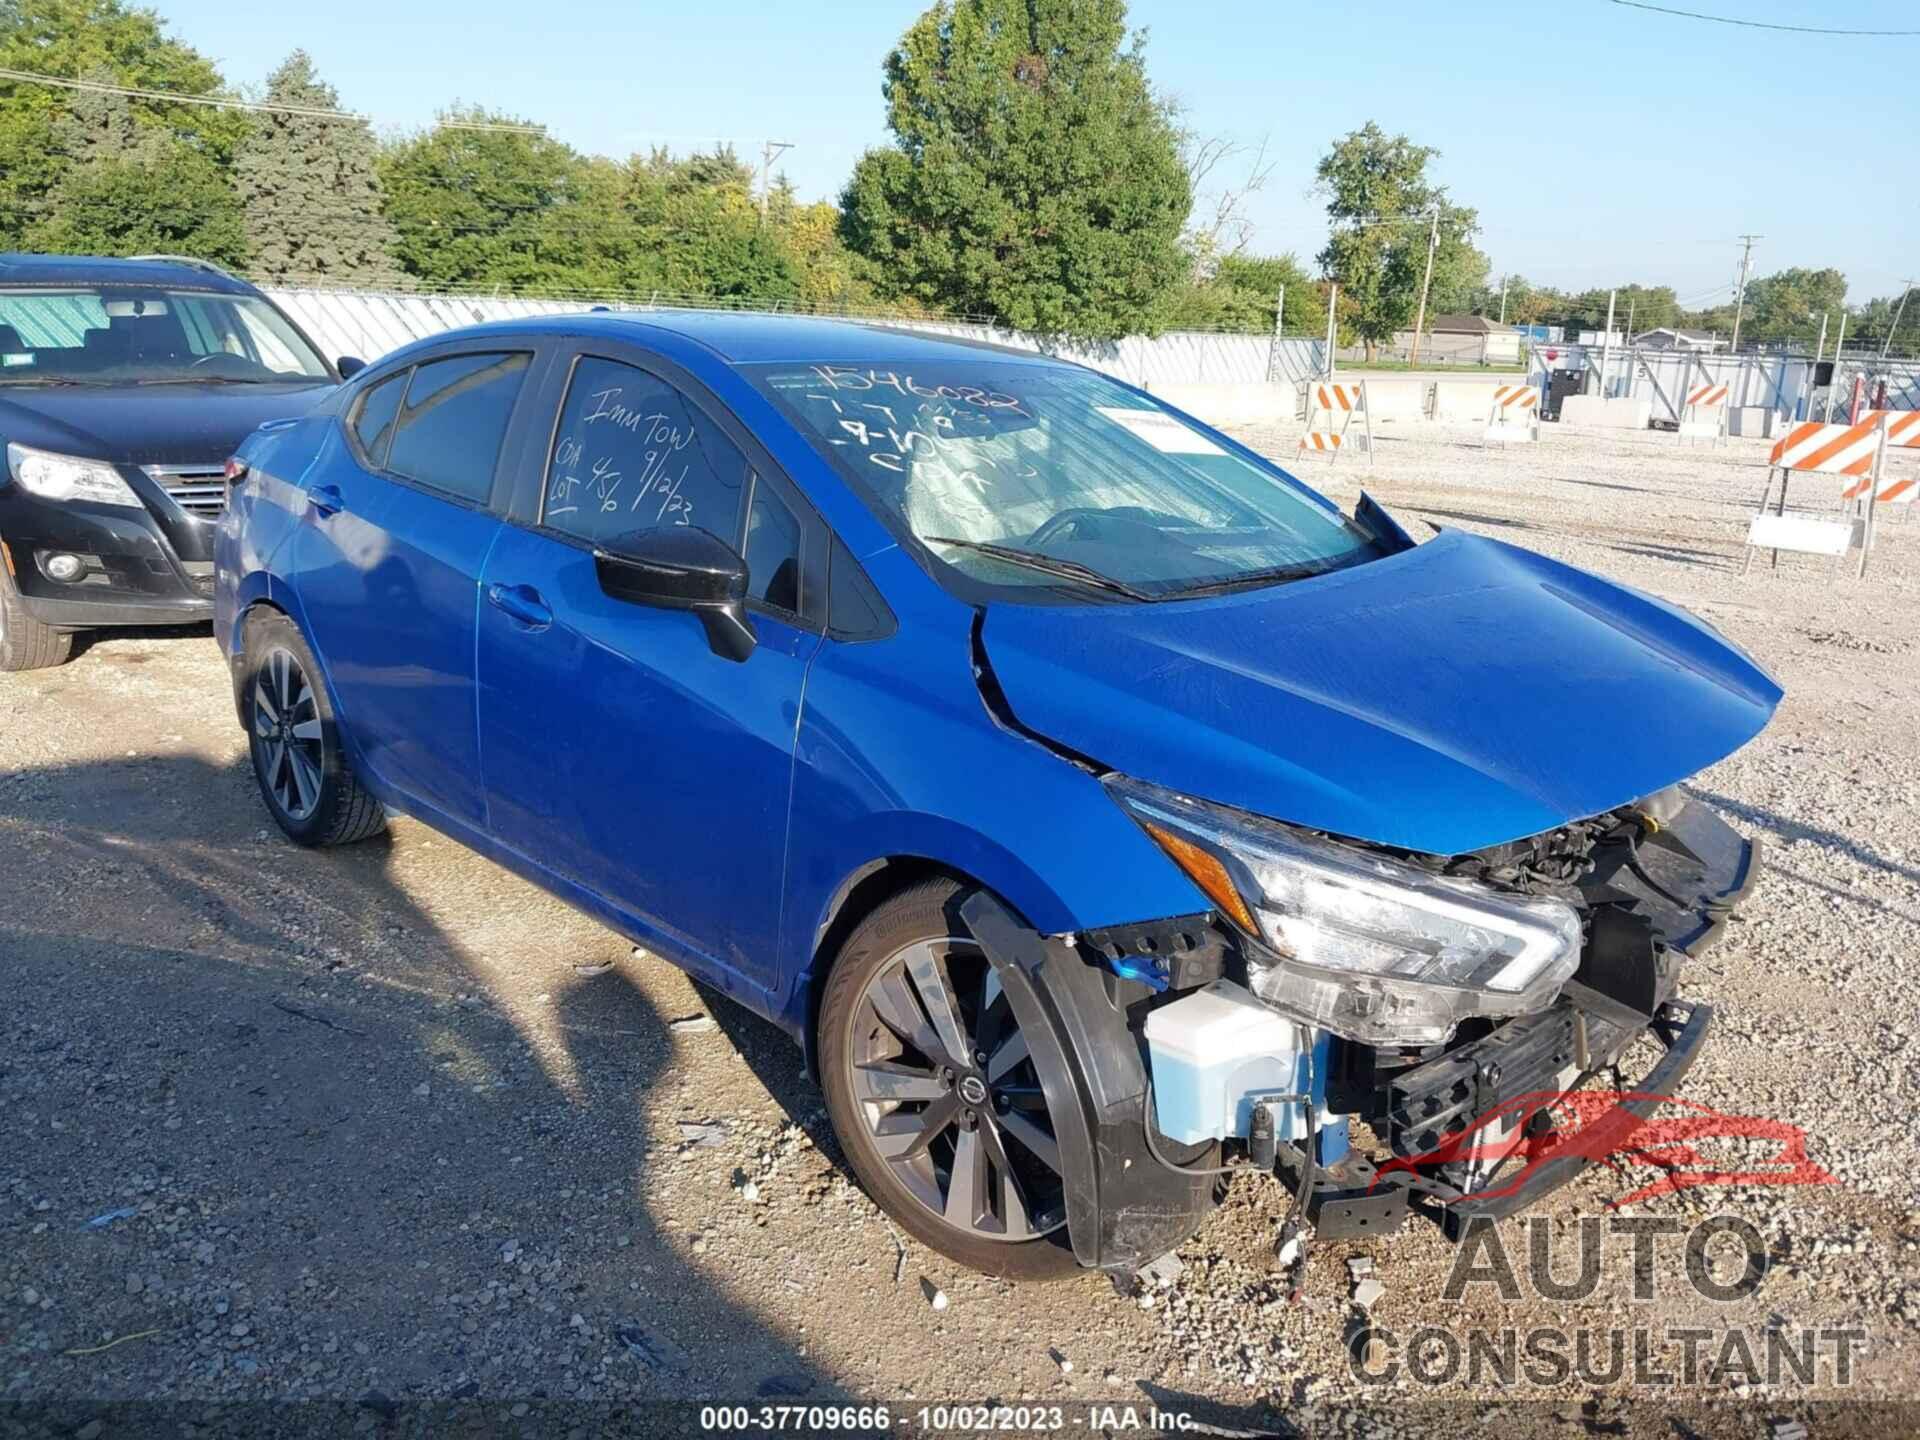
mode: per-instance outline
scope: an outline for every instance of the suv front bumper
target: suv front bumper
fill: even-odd
[[[193,625],[212,619],[214,521],[187,514],[143,475],[138,484],[128,477],[146,508],[44,500],[9,482],[0,486],[0,558],[27,613],[41,623],[61,630],[106,626]],[[86,564],[85,573],[72,584],[54,580],[43,568],[46,557],[56,554],[76,555]]]

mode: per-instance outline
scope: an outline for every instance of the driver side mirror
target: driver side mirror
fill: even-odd
[[[654,608],[689,611],[701,620],[713,653],[737,662],[745,661],[757,645],[757,635],[745,609],[748,581],[747,563],[728,545],[705,529],[689,526],[664,526],[621,534],[594,551],[597,576],[603,592],[614,599]]]
[[[368,362],[358,357],[352,356],[341,356],[336,361],[336,369],[342,380],[348,379],[366,368]]]

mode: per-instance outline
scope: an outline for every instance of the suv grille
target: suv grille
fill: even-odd
[[[228,492],[223,463],[190,465],[148,465],[141,467],[144,473],[161,485],[175,502],[189,514],[203,518],[217,518],[227,505]]]

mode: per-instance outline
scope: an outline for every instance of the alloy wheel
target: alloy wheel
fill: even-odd
[[[284,647],[272,649],[257,672],[252,698],[253,731],[259,750],[262,779],[277,805],[290,820],[303,821],[312,815],[320,803],[324,770],[323,728],[313,687],[299,659]]]
[[[856,1012],[850,1058],[852,1092],[872,1143],[904,1188],[942,1223],[977,1238],[1016,1242],[1036,1239],[1065,1224],[1064,1188],[1058,1146],[1031,1055],[992,964],[972,941],[955,937],[912,943],[879,967],[864,989]]]

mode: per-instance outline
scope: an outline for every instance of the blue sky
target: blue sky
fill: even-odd
[[[1459,202],[1478,207],[1494,269],[1573,289],[1636,281],[1673,284],[1685,300],[1709,303],[1732,286],[1741,232],[1757,232],[1756,274],[1794,265],[1836,265],[1848,274],[1852,301],[1891,292],[1920,269],[1920,204],[1912,149],[1920,132],[1920,39],[1819,38],[1688,21],[1593,0],[1550,0],[1531,6],[1398,0],[1365,5],[1197,4],[1190,0],[1133,0],[1132,21],[1147,28],[1150,72],[1197,132],[1268,145],[1274,173],[1250,207],[1257,249],[1312,255],[1324,238],[1323,206],[1311,193],[1313,165],[1331,139],[1371,119],[1442,151],[1436,172]],[[346,104],[386,126],[419,126],[456,98],[519,112],[579,148],[618,156],[660,140],[682,149],[709,138],[732,138],[744,154],[768,136],[796,144],[780,163],[806,199],[834,195],[863,147],[885,140],[879,81],[882,56],[923,5],[852,0],[826,5],[578,0],[555,6],[516,0],[330,0],[322,7],[264,5],[255,0],[153,0],[178,36],[216,58],[231,81],[256,85],[291,48],[305,47]],[[1913,0],[1855,0],[1844,8],[1801,0],[1675,0],[1684,8],[1790,24],[1920,29]]]

